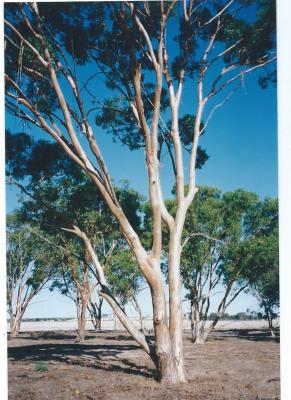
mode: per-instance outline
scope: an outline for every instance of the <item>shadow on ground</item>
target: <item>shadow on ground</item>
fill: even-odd
[[[8,356],[11,361],[31,361],[35,362],[40,361],[54,362],[59,362],[86,367],[100,369],[110,371],[117,371],[133,375],[140,375],[145,377],[157,379],[155,370],[147,367],[139,365],[125,357],[121,356],[125,352],[139,350],[140,346],[123,344],[118,345],[108,344],[98,344],[94,345],[73,343],[69,344],[65,343],[59,344],[42,344],[44,343],[27,346],[11,347],[8,351]],[[67,335],[63,335],[64,339],[67,339]],[[57,338],[53,334],[53,339]],[[49,338],[46,336],[41,338]]]
[[[223,330],[219,330],[215,331],[214,332],[210,338],[210,340],[222,340],[223,338],[230,337],[236,337],[240,339],[244,339],[254,341],[268,341],[280,343],[280,333],[278,329],[275,329],[275,331],[276,337],[272,337],[267,329],[257,330],[259,329],[231,329],[225,330],[227,329]]]
[[[35,341],[44,340],[56,340],[75,341],[77,338],[77,331],[35,331],[31,332],[27,331],[20,331],[19,336],[14,338],[9,335],[9,340],[18,339],[20,336],[22,340],[31,340]],[[99,333],[99,331],[90,330],[86,330],[85,340],[94,339],[96,338],[96,333]],[[132,340],[131,336],[120,335],[113,339],[116,340]],[[107,333],[109,334],[113,331],[101,330],[102,334]],[[110,340],[110,336],[106,337],[104,335],[104,339]],[[103,336],[98,336],[101,337]]]

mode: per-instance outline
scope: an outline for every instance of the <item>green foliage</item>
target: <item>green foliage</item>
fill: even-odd
[[[119,251],[114,255],[110,261],[110,264],[106,271],[106,275],[113,294],[117,298],[118,298],[121,305],[125,306],[130,299],[137,293],[143,281],[141,273],[139,268],[135,260],[132,255],[129,251]]]
[[[139,148],[145,147],[144,137],[140,128],[137,124],[127,97],[123,94],[118,96],[106,98],[97,112],[96,118],[95,120],[97,125],[101,126],[105,131],[113,136],[114,141],[118,140],[125,145],[131,150],[135,150]],[[149,124],[153,115],[153,109],[152,105],[154,101],[155,86],[151,83],[143,83],[143,89],[146,94],[146,100],[144,106],[145,116]],[[161,98],[161,113],[165,112],[168,102],[168,98],[166,90],[163,88]],[[112,82],[111,86],[107,83],[108,87],[113,90],[115,86]],[[162,141],[162,132],[158,140]]]
[[[223,17],[224,28],[219,32],[219,40],[226,44],[230,45],[239,40],[241,41],[238,46],[232,52],[225,55],[224,60],[227,64],[238,63],[241,65],[255,65],[259,60],[265,56],[266,50],[270,50],[275,47],[276,21],[276,3],[272,0],[261,0],[252,2],[256,7],[257,13],[255,22],[250,22],[246,20],[228,15]]]
[[[23,216],[23,220],[39,221],[42,227],[52,233],[59,232],[60,228],[69,227],[77,223],[81,229],[85,229],[88,235],[95,238],[97,232],[101,231],[112,239],[120,234],[117,223],[109,211],[92,181],[73,162],[61,149],[57,144],[44,141],[33,141],[25,134],[12,134],[7,131],[6,172],[10,178],[22,181],[29,196],[23,197],[23,205],[21,209]],[[140,210],[143,197],[130,188],[127,181],[122,181],[120,187],[116,187],[116,195],[127,217],[134,228],[138,231],[141,223]]]
[[[28,160],[30,155],[31,143],[32,141],[30,137],[23,132],[17,134],[19,135],[14,135],[8,130],[6,130],[5,135],[5,142],[6,174],[8,176],[12,176],[17,179],[25,177],[26,171],[26,164]]]
[[[245,191],[241,189],[223,194],[219,190],[206,187],[200,187],[196,200],[191,207],[187,216],[184,231],[184,238],[191,237],[182,252],[181,271],[185,288],[191,291],[197,282],[198,274],[202,273],[205,278],[211,269],[217,278],[221,279],[226,286],[233,282],[240,286],[257,282],[262,278],[269,265],[277,265],[278,259],[278,214],[277,201],[270,199],[260,200],[256,194]]]
[[[198,233],[202,233],[218,239],[220,239],[223,234],[223,226],[221,197],[221,193],[218,189],[205,187],[200,187],[196,198],[189,210],[185,223],[183,235],[185,239],[194,232]],[[215,242],[202,236],[192,236],[183,251],[181,261],[181,271],[184,283],[187,288],[187,276],[191,276],[191,285],[196,278],[196,274],[201,272],[205,266],[213,262],[214,256],[211,251],[212,246],[216,246],[219,248],[221,242]]]
[[[6,255],[7,261],[7,301],[10,312],[14,312],[16,297],[20,287],[23,295],[16,301],[25,308],[32,297],[38,293],[53,275],[60,261],[57,254],[52,252],[50,247],[47,242],[41,240],[39,235],[46,235],[40,230],[39,226],[34,225],[24,224],[20,214],[16,212],[7,216],[7,233],[6,231],[7,245]]]
[[[22,183],[22,189],[30,195],[24,195],[18,217],[23,222],[38,223],[45,234],[52,236],[52,252],[57,251],[59,255],[59,263],[49,290],[58,290],[63,294],[76,300],[76,280],[83,285],[84,269],[92,261],[88,259],[80,240],[70,233],[64,232],[61,228],[71,228],[74,223],[81,229],[85,231],[92,243],[101,263],[108,264],[108,274],[113,293],[119,298],[121,303],[125,304],[129,295],[135,292],[141,279],[136,262],[133,259],[131,253],[127,250],[116,221],[108,209],[94,185],[85,174],[76,167],[59,149],[58,145],[42,141],[26,143],[27,136],[20,134],[14,135],[8,134],[9,142],[19,142],[19,152],[12,151],[9,144],[6,159],[7,171],[13,179],[18,178]],[[144,200],[137,192],[129,187],[129,183],[125,179],[116,190],[116,195],[126,216],[138,233],[141,228],[141,205]],[[116,247],[109,264],[106,255],[114,242]],[[17,166],[18,160],[22,161],[22,170],[18,171]],[[74,278],[72,274],[72,267],[74,271]]]
[[[11,43],[17,43],[19,38],[11,29],[7,27],[7,31],[11,40],[9,41],[5,51],[5,70],[9,75],[22,89],[25,94],[35,105],[38,111],[42,113],[45,118],[49,118],[52,112],[56,110],[58,103],[56,94],[52,89],[48,78],[46,69],[37,58],[31,48],[26,46],[21,43],[18,47]],[[11,24],[16,26],[19,31],[31,44],[39,53],[41,57],[45,58],[43,44],[37,40],[23,21],[18,19],[18,10],[15,5],[9,4],[5,9],[5,17]],[[52,61],[56,66],[57,53],[57,49],[53,40],[51,37],[44,37],[44,43],[50,51]],[[13,106],[10,101],[8,108],[16,117],[18,105]],[[6,81],[7,88],[13,92],[15,88]]]
[[[48,363],[43,361],[36,361],[35,364],[35,371],[38,372],[44,372],[48,371]]]
[[[59,265],[57,270],[50,285],[49,289],[52,293],[52,291],[56,290],[63,295],[69,298],[75,302],[77,302],[77,289],[76,280],[80,279],[79,280],[81,284],[82,280],[82,274],[80,270],[80,263],[76,269],[76,274],[77,278],[75,279],[73,278],[70,267],[66,259],[63,257],[63,262]]]
[[[42,179],[50,180],[59,175],[59,171],[64,174],[69,173],[78,180],[83,175],[79,168],[67,157],[58,144],[42,140],[36,141],[27,134],[23,132],[17,133],[11,133],[8,129],[5,133],[6,144],[6,175],[16,179],[22,180],[27,177],[31,180],[31,184]]]
[[[267,229],[261,233],[263,237],[259,240],[255,251],[256,257],[256,261],[259,266],[260,273],[256,275],[251,274],[248,278],[250,286],[249,290],[258,300],[261,308],[263,308],[265,313],[265,318],[274,318],[276,315],[276,311],[279,307],[279,254],[278,250],[279,248],[278,225],[270,218],[271,223],[267,225]],[[264,210],[268,209],[269,213],[272,205],[272,200],[268,199],[267,204],[265,204]]]

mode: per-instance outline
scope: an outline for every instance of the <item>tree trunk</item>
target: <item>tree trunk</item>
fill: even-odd
[[[266,310],[267,317],[268,323],[269,328],[271,336],[274,337],[276,337],[273,327],[273,322],[271,314],[269,311],[270,310]]]
[[[18,336],[20,328],[21,321],[24,313],[26,309],[26,305],[22,306],[17,306],[15,314],[12,317],[12,322],[10,318],[10,335],[11,337],[15,337]]]
[[[86,298],[82,297],[79,311],[78,326],[78,340],[79,342],[83,342],[85,338],[86,321],[86,317],[87,303],[88,302]]]
[[[91,321],[94,328],[94,330],[98,330],[98,322],[96,317],[95,319],[95,316],[90,313],[91,317]]]
[[[159,373],[159,379],[163,382],[174,384],[178,383],[185,382],[184,369],[181,369],[181,365],[177,360],[175,352],[173,347],[167,322],[166,300],[164,290],[162,283],[155,289],[151,288],[153,309],[153,322],[155,334],[155,353],[151,356],[156,365]]]
[[[139,317],[141,331],[146,335],[146,330],[144,325],[142,312],[137,300],[137,299],[134,295],[133,298],[133,303],[134,307],[138,313]]]
[[[13,320],[13,321],[10,332],[10,336],[13,337],[17,337],[19,333],[20,327],[20,322],[21,322],[19,317],[17,316],[15,316]]]
[[[115,313],[113,311],[114,326],[114,331],[116,331],[118,326],[118,319]]]
[[[197,331],[196,326],[199,321],[199,314],[197,319],[197,306],[195,301],[193,300],[191,300],[191,331],[192,341],[194,344],[197,336]]]
[[[14,318],[12,304],[12,297],[11,295],[9,296],[10,302],[8,299],[8,313],[10,317],[9,319],[10,333],[12,330]]]
[[[98,306],[97,322],[96,326],[97,324],[97,330],[100,331],[101,331],[102,314],[102,310],[103,298],[100,298]]]
[[[77,327],[76,340],[80,341],[79,340],[79,334],[81,323],[81,317],[80,300],[78,296],[76,303],[75,302],[76,306],[77,320],[77,325],[78,323]]]
[[[10,324],[10,334],[11,334],[13,327],[14,321],[14,317],[12,312],[10,315],[9,326]]]
[[[102,321],[101,318],[98,317],[97,321],[96,319],[96,329],[97,331],[101,331],[101,325]]]
[[[272,326],[269,326],[270,332],[272,337],[276,337],[275,333]]]
[[[201,320],[200,315],[198,304],[194,301],[191,301],[191,326],[192,342],[196,344],[201,344],[205,343],[210,331],[207,329],[205,329],[205,321]]]
[[[102,314],[102,309],[103,299],[104,298],[100,297],[99,302],[99,304],[90,300],[89,299],[90,307],[88,303],[87,308],[89,312],[91,317],[91,321],[93,326],[95,330],[99,331],[101,330]]]
[[[181,236],[184,218],[185,210],[184,210],[177,213],[177,220],[179,223],[177,227],[170,233],[169,254],[168,264],[169,272],[169,305],[170,315],[169,322],[170,336],[172,351],[172,368],[173,368],[176,382],[171,383],[186,382],[184,367],[183,344],[183,322],[184,316],[182,308],[182,300],[180,270],[181,240]]]
[[[126,315],[112,295],[105,278],[104,271],[92,246],[90,241],[84,232],[80,231],[78,227],[74,226],[73,232],[83,240],[95,265],[101,290],[100,294],[108,302],[112,309],[114,314],[125,328],[142,347],[151,358],[157,367],[161,380],[171,383],[180,383],[185,381],[182,338],[183,318],[181,302],[180,268],[179,264],[180,260],[182,226],[180,226],[180,236],[175,235],[175,246],[171,247],[171,256],[172,274],[169,280],[169,284],[173,297],[170,304],[171,315],[170,316],[170,324],[172,325],[169,330],[167,318],[165,292],[163,284],[163,278],[159,261],[153,260],[149,265],[146,261],[148,257],[143,248],[138,246],[135,250],[135,254],[142,269],[146,270],[152,295],[153,313],[153,321],[155,333],[155,348],[153,349],[147,342],[144,334],[138,330]],[[134,235],[130,229],[128,234]]]
[[[204,344],[206,341],[212,329],[206,328],[205,327],[204,321],[201,321],[201,320],[197,322],[195,328],[195,333],[193,343],[198,344]]]

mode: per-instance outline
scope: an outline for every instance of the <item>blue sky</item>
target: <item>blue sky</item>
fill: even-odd
[[[210,157],[202,170],[198,171],[197,184],[214,186],[224,191],[234,190],[240,188],[256,192],[262,197],[277,197],[278,189],[277,162],[277,116],[276,89],[271,86],[262,91],[257,82],[258,73],[246,76],[243,87],[239,88],[226,104],[214,114],[200,143],[207,151]],[[97,139],[112,177],[117,181],[121,179],[128,179],[132,187],[136,189],[143,195],[148,195],[145,159],[143,150],[131,152],[119,143],[113,143],[111,137],[97,128]],[[25,317],[34,317],[75,316],[75,310],[72,302],[59,294],[46,290],[35,298],[26,313]],[[169,159],[166,155],[161,161],[161,172],[163,192],[165,197],[169,197],[174,183]],[[195,91],[195,84],[190,82],[186,85],[181,105],[181,116],[185,113],[190,112],[195,113],[195,103],[193,95]],[[230,313],[244,311],[248,308],[257,309],[257,302],[251,295],[243,294],[229,308]],[[6,199],[7,212],[13,211],[17,205],[17,191],[9,186],[6,193]],[[24,126],[6,115],[6,127],[13,132],[28,130]],[[150,314],[151,310],[150,297],[148,292],[144,291],[141,296],[141,304],[145,314]],[[32,127],[30,133],[37,138],[46,138],[45,134],[38,132]],[[103,84],[99,81],[98,93],[108,94]],[[81,69],[80,74],[84,75],[90,72],[91,67]],[[104,313],[109,310],[104,307]],[[91,122],[94,124],[93,116]]]

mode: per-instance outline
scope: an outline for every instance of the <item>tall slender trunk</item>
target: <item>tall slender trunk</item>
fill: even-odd
[[[100,298],[98,306],[97,321],[96,320],[97,324],[96,324],[97,326],[97,330],[100,331],[101,331],[102,315],[102,310],[103,298]]]
[[[79,339],[79,331],[81,323],[81,309],[80,300],[78,296],[77,299],[75,303],[76,305],[77,322],[77,330],[76,337],[78,341]]]
[[[275,332],[273,328],[272,319],[269,323],[269,329],[272,337],[276,337],[276,336]]]
[[[273,327],[273,321],[271,311],[268,309],[266,309],[266,312],[268,323],[269,328],[271,336],[274,337],[276,337]]]
[[[80,296],[80,299],[78,309],[78,340],[79,342],[83,342],[85,338],[86,322],[86,313],[88,301],[88,298],[85,296]]]
[[[200,329],[201,325],[199,309],[199,308],[197,303],[198,302],[192,299],[191,302],[191,333],[192,341],[193,343],[197,343],[197,339],[199,342],[200,334]]]
[[[169,293],[170,297],[169,301],[170,317],[169,322],[170,336],[172,349],[173,367],[175,371],[177,382],[185,382],[184,358],[183,351],[183,324],[184,316],[182,308],[182,300],[180,270],[181,242],[181,238],[183,223],[185,216],[185,209],[177,213],[177,223],[173,231],[170,232],[169,255],[168,261],[169,275]]]

